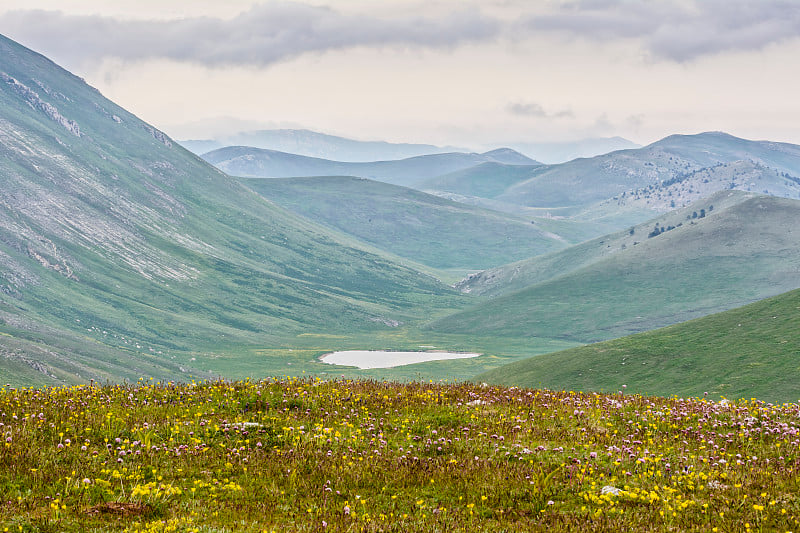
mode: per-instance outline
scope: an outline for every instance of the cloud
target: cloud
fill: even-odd
[[[761,50],[771,45],[800,38],[800,3],[796,0],[690,0],[673,1],[631,0],[570,0],[548,3],[513,0],[497,0],[491,5],[502,5],[504,16],[498,17],[479,0],[462,0],[450,12],[440,9],[420,10],[420,15],[375,16],[366,2],[361,13],[344,12],[333,7],[308,5],[299,1],[275,1],[256,5],[231,19],[199,17],[169,20],[125,20],[99,15],[71,15],[58,11],[26,10],[10,11],[0,14],[0,31],[66,64],[96,63],[106,58],[134,61],[163,58],[215,67],[233,65],[262,67],[306,54],[362,47],[382,48],[451,49],[465,44],[503,41],[519,43],[527,39],[558,36],[573,40],[587,39],[601,44],[632,40],[653,59],[682,62],[731,51]]]
[[[558,111],[554,113],[548,113],[539,103],[512,102],[506,108],[510,114],[523,117],[546,118],[562,118],[573,117],[574,115],[572,111],[567,109]]]
[[[704,56],[730,51],[761,50],[770,45],[798,38],[800,34],[800,3],[793,0],[694,0],[683,2],[655,2],[648,0],[580,0],[565,3],[553,12],[522,17],[517,23],[519,32],[558,32],[575,39],[584,38],[600,41],[610,41],[624,39],[636,39],[641,41],[645,49],[655,58],[684,62]]]
[[[265,66],[311,52],[319,52],[363,46],[380,47],[450,48],[464,43],[496,39],[500,32],[500,23],[476,10],[464,8],[437,19],[420,16],[389,18],[346,14],[327,7],[320,7],[294,2],[271,2],[255,6],[231,19],[201,17],[172,20],[121,20],[99,15],[85,16],[71,15],[58,11],[27,10],[13,11],[0,15],[0,32],[67,63],[96,62],[108,57],[134,61],[162,58],[211,66],[242,65]]]

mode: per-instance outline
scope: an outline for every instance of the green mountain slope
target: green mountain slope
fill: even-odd
[[[660,228],[681,227],[685,224],[698,223],[697,217],[692,218],[693,214],[699,215],[708,212],[709,220],[713,211],[717,213],[746,201],[754,195],[737,191],[726,191],[715,194],[687,208],[678,209],[620,231],[594,238],[555,253],[534,257],[483,271],[469,276],[455,285],[464,292],[494,297],[514,292],[562,276],[606,259],[616,254],[623,252],[648,240],[656,225]]]
[[[641,229],[630,235],[638,244],[622,247],[620,234],[591,243],[593,249],[575,255],[569,250],[526,264],[526,275],[533,284],[432,323],[430,328],[442,332],[504,335],[513,337],[530,336],[554,337],[587,342],[603,340],[683,321],[734,307],[800,286],[800,238],[798,234],[800,201],[755,195],[726,208],[716,208],[704,217],[683,216],[682,225],[671,228],[653,224],[650,238]],[[508,283],[514,284],[514,271],[506,270]],[[581,263],[587,254],[595,255],[593,262]]]
[[[564,248],[570,242],[553,232],[561,225],[546,219],[528,219],[457,203],[415,190],[361,178],[345,177],[325,177],[321,178],[258,179],[242,179],[245,185],[281,206],[356,237],[377,247],[435,268],[473,271]]]
[[[496,150],[485,154],[469,153],[450,153],[425,155],[399,160],[381,161],[360,163],[335,161],[243,146],[233,146],[212,151],[203,155],[204,159],[231,175],[246,177],[278,178],[283,177],[340,176],[356,176],[406,186],[411,186],[432,177],[477,165],[486,162],[494,162],[518,164],[522,161],[532,164],[537,163],[512,150]]]
[[[659,185],[663,182],[683,177],[701,169],[735,161],[749,161],[794,176],[800,176],[800,146],[762,141],[750,141],[719,132],[710,132],[696,135],[674,135],[640,149],[623,150],[587,159],[580,159],[557,165],[548,165],[536,168],[529,179],[510,186],[503,194],[496,196],[497,200],[531,206],[583,208],[626,192]]]
[[[272,204],[169,140],[164,134],[141,121],[47,59],[0,36],[0,318],[0,330],[17,337],[16,329],[39,335],[32,342],[47,342],[45,332],[54,329],[148,357],[163,352],[164,373],[171,375],[169,350],[200,352],[220,346],[260,344],[308,329],[339,331],[386,329],[385,322],[405,322],[457,304],[449,288],[344,236],[314,224]],[[8,337],[1,337],[0,346],[8,346]]]
[[[711,398],[752,398],[775,402],[797,402],[800,397],[798,355],[800,351],[800,289],[738,308],[653,331],[537,357],[510,364],[480,375],[476,379],[489,382],[528,387],[545,387],[555,389],[619,391],[625,384],[627,392],[654,395],[702,396],[707,392]]]
[[[500,195],[514,184],[529,179],[534,169],[541,165],[513,165],[494,162],[488,162],[471,167],[435,177],[424,181],[418,185],[419,189],[442,191],[464,195],[491,199]]]

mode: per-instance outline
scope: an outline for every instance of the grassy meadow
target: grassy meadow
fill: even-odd
[[[0,531],[126,531],[130,532],[315,531],[788,531],[800,527],[798,404],[772,405],[750,400],[713,402],[707,399],[651,398],[620,393],[610,395],[494,387],[459,383],[392,382],[285,378],[258,381],[177,383],[140,382],[134,385],[0,390]]]
[[[797,319],[800,308],[800,289],[738,308],[656,330],[523,360],[487,372],[475,378],[493,383],[530,387],[573,388],[577,390],[616,391],[623,384],[628,384],[628,391],[645,394],[697,396],[707,392],[715,397],[724,396],[733,397],[754,396],[762,400],[775,402],[798,401],[800,394],[797,384],[798,329]]]
[[[263,179],[242,179],[243,184],[284,208],[360,240],[379,249],[436,269],[457,270],[462,277],[479,269],[487,268],[566,248],[572,241],[555,233],[561,229],[546,219],[535,220],[463,204],[404,187],[353,177],[319,177],[315,178]]]

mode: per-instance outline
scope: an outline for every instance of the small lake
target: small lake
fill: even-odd
[[[473,353],[443,352],[436,351],[424,352],[372,351],[340,351],[327,354],[320,357],[321,362],[334,365],[354,366],[360,369],[387,368],[431,361],[470,358],[477,357],[483,354]]]

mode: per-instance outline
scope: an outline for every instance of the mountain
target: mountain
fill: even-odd
[[[607,138],[590,138],[573,141],[530,143],[532,142],[518,142],[506,143],[511,147],[523,153],[532,154],[534,158],[548,164],[557,164],[580,158],[587,158],[605,154],[614,151],[639,148],[642,146],[619,136]]]
[[[227,146],[215,140],[183,140],[177,142],[183,147],[197,155],[200,155]]]
[[[221,148],[231,146],[246,146],[312,157],[339,161],[366,162],[402,159],[423,155],[464,151],[453,147],[441,147],[425,144],[392,143],[381,141],[361,141],[300,129],[275,129],[244,132],[215,139],[178,141],[180,144],[199,155]]]
[[[536,164],[524,156],[510,150],[496,150],[485,154],[467,153],[451,153],[427,155],[398,160],[361,163],[334,161],[242,146],[234,146],[218,149],[203,155],[204,159],[229,174],[244,177],[278,178],[283,177],[346,176],[361,177],[406,186],[412,186],[428,178],[466,168],[486,162],[497,162],[502,163],[528,160],[528,164]]]
[[[800,178],[752,161],[737,161],[730,163],[722,163],[676,176],[666,181],[633,191],[624,193],[602,203],[619,208],[639,207],[663,212],[678,207],[683,207],[721,190],[738,190],[788,198],[800,198]]]
[[[793,177],[800,176],[800,146],[783,143],[744,140],[721,132],[711,132],[694,135],[673,135],[643,148],[618,151],[588,159],[580,159],[557,165],[546,165],[535,169],[527,180],[515,183],[495,198],[501,201],[539,207],[566,207],[581,209],[621,194],[652,187],[658,187],[663,183],[681,179],[687,175],[705,168],[742,161],[748,161]]]
[[[646,224],[572,248],[478,275],[461,285],[462,290],[498,296],[466,310],[432,322],[430,328],[437,332],[484,334],[517,337],[535,336],[592,342],[656,328],[731,308],[800,287],[800,239],[797,228],[800,221],[800,201],[729,191]]]
[[[287,209],[351,235],[376,247],[438,269],[456,269],[461,272],[482,269],[560,249],[570,245],[569,239],[557,234],[566,224],[544,219],[524,218],[462,204],[403,187],[354,177],[317,177],[276,179],[242,179],[246,186]]]
[[[418,183],[418,187],[423,190],[438,191],[479,198],[494,199],[515,184],[529,179],[534,171],[539,165],[523,165],[494,162],[487,162],[431,178]]]
[[[509,294],[578,270],[603,261],[652,239],[649,235],[654,232],[654,228],[679,228],[688,222],[690,226],[696,225],[701,214],[706,215],[739,205],[754,196],[738,191],[725,191],[716,194],[688,209],[674,210],[642,223],[631,226],[624,230],[594,238],[555,253],[535,257],[489,269],[472,275],[460,281],[456,286],[464,292],[491,297]],[[697,217],[691,218],[696,213]]]
[[[486,157],[491,161],[508,165],[540,165],[541,163],[532,159],[525,155],[517,151],[510,148],[500,148],[492,150],[480,154]]]
[[[131,375],[185,376],[222,346],[229,352],[243,346],[262,346],[305,331],[379,331],[457,305],[450,288],[376,250],[279,208],[176,144],[164,134],[103,97],[82,80],[15,42],[0,36],[0,349],[5,357],[0,364],[32,367],[45,382],[78,381]],[[26,347],[51,354],[38,362],[25,355]],[[104,355],[108,362],[87,364],[88,354]],[[57,368],[46,361],[60,361]]]
[[[800,289],[741,307],[657,330],[532,358],[510,364],[477,376],[475,380],[526,387],[589,391],[619,391],[627,384],[626,392],[653,395],[703,396],[706,392],[711,399],[723,396],[731,399],[756,397],[761,400],[775,402],[796,402],[798,398],[797,384],[799,377],[796,357],[799,341],[797,326],[800,314]]]

